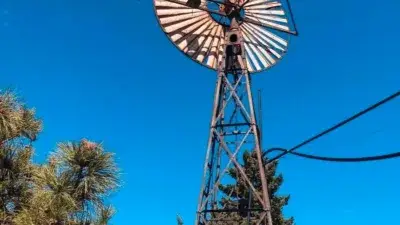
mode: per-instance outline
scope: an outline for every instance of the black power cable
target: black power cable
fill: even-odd
[[[363,110],[352,116],[342,121],[330,128],[310,138],[295,146],[290,149],[282,151],[280,154],[272,158],[272,159],[268,161],[271,162],[280,158],[288,154],[292,153],[297,149],[304,146],[317,139],[349,123],[358,118],[375,109],[390,101],[395,99],[395,98],[400,96],[400,90],[395,93],[376,103]]]
[[[295,155],[301,157],[311,159],[323,161],[336,162],[366,162],[371,161],[386,160],[388,159],[400,157],[400,152],[397,152],[388,154],[373,156],[350,158],[326,157],[320,156],[318,156],[295,152],[290,152],[289,150],[282,148],[271,148],[263,153],[264,156],[269,153],[276,151],[283,152],[289,154]],[[272,162],[272,160],[270,160],[266,163]]]

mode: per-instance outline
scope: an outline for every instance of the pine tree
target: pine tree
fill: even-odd
[[[277,162],[275,162],[268,165],[268,168],[265,168],[265,172],[268,183],[268,190],[271,201],[271,212],[274,225],[294,225],[294,219],[292,218],[286,219],[283,214],[283,207],[287,205],[290,197],[289,195],[286,196],[277,194],[279,188],[283,182],[283,178],[282,174],[276,174]],[[219,186],[220,190],[225,194],[220,203],[221,205],[225,205],[229,208],[238,208],[238,199],[249,198],[249,189],[245,182],[239,174],[236,168],[231,168],[228,172],[229,176],[235,180],[234,184],[222,185]],[[257,161],[257,156],[255,152],[246,151],[243,155],[243,167],[247,176],[249,177],[258,193],[262,196],[262,190]],[[241,216],[237,213],[219,213],[216,217],[226,220],[232,220],[230,221],[220,222],[221,225],[236,225],[247,224],[247,217]],[[262,208],[258,201],[253,201],[252,208]],[[252,212],[252,216],[260,213],[258,212]],[[264,157],[264,165],[268,159]]]
[[[105,203],[107,196],[119,187],[119,170],[115,163],[113,154],[106,151],[102,145],[84,139],[80,141],[60,143],[56,151],[51,154],[47,162],[42,165],[32,163],[33,151],[32,145],[42,128],[41,121],[36,118],[34,110],[28,108],[19,101],[12,92],[0,92],[0,225],[107,225],[114,213],[114,209]]]
[[[119,179],[119,171],[113,160],[113,154],[104,151],[102,145],[84,139],[78,142],[68,142],[59,144],[57,151],[52,154],[49,158],[48,163],[38,168],[35,178],[35,193],[30,206],[25,208],[25,212],[20,214],[16,221],[16,225],[34,224],[63,225],[107,225],[109,221],[114,213],[114,209],[105,203],[105,198],[118,187]]]
[[[25,206],[29,204],[32,194],[31,188],[32,186],[32,178],[34,170],[34,166],[31,161],[33,154],[33,149],[31,143],[35,140],[37,135],[41,130],[41,121],[35,118],[35,113],[34,109],[29,109],[20,102],[12,92],[8,91],[0,91],[0,208],[0,224],[10,224],[14,218]]]

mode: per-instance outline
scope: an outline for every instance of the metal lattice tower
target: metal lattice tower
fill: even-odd
[[[195,61],[207,67],[217,71],[217,78],[211,122],[202,183],[199,196],[195,225],[228,224],[227,222],[222,222],[220,217],[221,213],[246,213],[247,217],[242,221],[230,224],[240,224],[246,220],[249,224],[266,225],[272,225],[270,200],[268,192],[264,161],[261,150],[260,131],[257,123],[251,87],[251,74],[265,70],[276,64],[286,52],[288,44],[289,35],[297,35],[297,31],[291,31],[283,4],[277,0],[154,0],[156,15],[163,30],[170,39],[182,52]],[[235,168],[239,174],[237,178],[242,180],[251,196],[246,199],[236,198],[238,205],[245,200],[245,209],[221,203],[222,197],[233,197],[222,193],[219,188],[220,184],[234,184],[226,174],[230,168]],[[257,168],[258,184],[251,180],[242,166],[242,155],[245,150],[254,151],[257,157]],[[252,205],[258,205],[258,208],[253,208]],[[211,6],[216,5],[216,10]]]

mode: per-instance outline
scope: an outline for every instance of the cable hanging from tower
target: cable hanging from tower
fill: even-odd
[[[281,148],[272,148],[264,152],[264,155],[276,151],[282,152],[281,153],[267,161],[267,164],[276,160],[288,154],[291,154],[296,156],[310,159],[326,161],[335,162],[362,162],[371,161],[384,160],[393,158],[400,157],[400,152],[393,153],[381,155],[360,157],[354,158],[344,158],[330,157],[326,157],[294,152],[296,150],[318,139],[347,124],[353,121],[379,107],[391,101],[400,96],[400,90],[365,109],[342,121],[331,127],[312,137],[289,149]]]

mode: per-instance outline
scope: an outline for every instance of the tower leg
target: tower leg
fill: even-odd
[[[210,129],[209,137],[203,172],[203,178],[200,191],[197,210],[197,214],[195,224],[200,225],[204,219],[202,213],[201,214],[204,196],[208,196],[209,181],[212,177],[212,172],[210,169],[210,165],[212,165],[214,161],[214,157],[216,145],[215,140],[213,133],[213,129]],[[211,122],[210,127],[212,128],[216,122],[217,116],[219,112],[220,106],[221,98],[222,82],[223,76],[220,72],[218,75],[217,82],[215,90],[214,103]]]
[[[261,148],[261,143],[258,131],[258,128],[255,117],[254,102],[254,100],[252,96],[252,92],[250,82],[250,77],[248,73],[246,73],[246,83],[248,95],[252,122],[251,120],[252,126],[252,130],[254,131],[254,135],[256,146],[256,150],[258,163],[260,174],[262,184],[262,188],[263,198],[265,204],[265,208],[267,216],[268,225],[272,225],[272,220],[270,200],[268,190],[267,179],[266,179],[264,163],[263,162]]]

